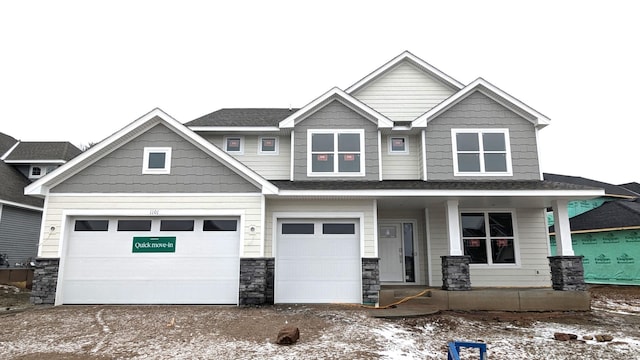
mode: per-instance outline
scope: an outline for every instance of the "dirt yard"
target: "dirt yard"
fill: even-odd
[[[640,287],[595,286],[591,288],[593,300],[591,313],[556,313],[446,312],[425,317],[400,319],[376,319],[369,316],[371,310],[345,306],[270,306],[258,308],[246,308],[215,306],[31,306],[26,302],[29,294],[0,285],[0,359],[313,359],[446,359],[446,342],[453,339],[486,342],[490,359],[640,359]],[[295,345],[285,346],[274,344],[278,331],[289,324],[300,328],[300,340]],[[556,332],[576,334],[578,340],[564,341],[553,340]],[[602,334],[613,336],[613,341],[600,342],[583,338]],[[478,359],[477,350],[463,353],[465,359]]]

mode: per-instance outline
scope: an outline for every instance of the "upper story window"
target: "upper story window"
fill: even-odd
[[[171,147],[144,147],[143,166],[143,174],[169,174],[171,165]]]
[[[508,129],[452,129],[453,158],[454,168],[454,175],[486,176],[499,175],[508,176],[512,175],[511,159],[509,137]]]
[[[408,146],[408,138],[406,137],[402,137],[393,136],[389,137],[389,153],[392,154],[407,154],[409,153]]]
[[[276,137],[260,137],[259,140],[259,146],[258,153],[260,154],[267,155],[271,154],[272,155],[278,154],[278,138]]]
[[[461,221],[464,251],[464,254],[471,257],[471,264],[516,264],[516,259],[515,240],[512,213],[508,212],[466,212],[461,214]]]
[[[31,179],[36,179],[41,177],[55,170],[56,166],[48,166],[32,165],[30,168],[28,177]]]
[[[308,176],[364,176],[364,130],[308,130]]]
[[[230,137],[225,137],[224,142],[225,146],[225,150],[227,153],[236,154],[243,154],[244,150],[244,141],[243,137],[239,136],[228,136]]]

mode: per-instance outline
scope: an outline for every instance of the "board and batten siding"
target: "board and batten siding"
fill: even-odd
[[[334,199],[330,200],[308,199],[283,200],[267,199],[266,206],[265,239],[265,257],[273,257],[273,242],[278,232],[273,229],[274,213],[294,213],[298,214],[309,213],[322,213],[327,214],[329,218],[337,218],[341,217],[339,213],[362,213],[364,218],[364,231],[362,235],[364,240],[364,257],[375,257],[377,245],[374,235],[374,220],[374,200],[346,200]]]
[[[476,91],[441,115],[430,121],[426,129],[426,159],[428,180],[484,180],[497,178],[513,180],[540,180],[540,175],[536,136],[536,131],[533,124],[480,92]],[[463,129],[466,128],[476,129],[495,128],[508,128],[509,132],[513,176],[454,176],[452,140],[451,129]]]
[[[224,139],[227,136],[238,136],[242,137],[244,142],[243,146],[244,150],[242,154],[229,154],[244,164],[263,177],[268,180],[289,180],[290,176],[291,146],[291,138],[290,134],[277,134],[266,133],[263,135],[255,135],[235,134],[230,133],[226,134],[202,134],[203,138],[220,148],[224,150],[225,146]],[[260,137],[278,137],[278,154],[259,154]]]
[[[383,180],[417,180],[421,179],[420,137],[416,135],[383,135],[381,140],[382,146],[382,174]],[[389,144],[390,137],[404,137],[408,138],[408,153],[390,153]]]
[[[199,149],[164,125],[156,125],[113,151],[51,189],[51,193],[235,193],[260,192],[261,190],[234,171]],[[144,147],[168,147],[172,148],[170,174],[142,174]]]
[[[334,100],[322,108],[295,125],[294,140],[295,151],[294,156],[294,180],[379,180],[378,134],[377,128],[376,124],[360,115],[337,100]],[[311,177],[307,176],[308,142],[308,129],[328,129],[332,130],[349,129],[364,129],[364,135],[365,175],[353,177],[327,176],[315,176]]]
[[[102,211],[110,216],[119,212],[124,213],[137,210],[146,211],[155,210],[157,215],[147,217],[170,217],[172,212],[179,212],[188,213],[190,217],[200,217],[204,215],[197,215],[205,211],[219,211],[223,217],[226,211],[239,213],[244,211],[244,238],[241,247],[241,257],[261,257],[262,194],[205,195],[201,194],[194,195],[186,194],[182,196],[81,196],[57,195],[53,194],[49,196],[45,211],[43,223],[43,234],[40,245],[39,256],[55,258],[59,257],[59,250],[64,210],[78,213],[86,210],[98,214]],[[73,224],[65,224],[68,238]],[[251,227],[255,227],[255,231],[251,232]]]
[[[496,265],[492,266],[480,265],[470,265],[470,278],[472,287],[498,287],[502,286],[525,287],[551,287],[551,277],[548,259],[549,253],[549,248],[546,230],[546,215],[544,209],[530,208],[520,208],[515,210],[514,226],[516,231],[516,240],[521,262],[517,265]],[[447,255],[448,249],[445,210],[443,205],[441,208],[429,208],[429,226],[431,246],[432,278],[432,286],[442,285],[441,256]],[[462,207],[459,211],[465,211]]]
[[[37,257],[38,242],[42,216],[42,212],[38,211],[24,209],[0,204],[0,253],[7,255],[8,261],[12,266],[16,263],[23,263],[29,259]]]
[[[402,62],[395,67],[354,94],[357,99],[394,121],[412,121],[432,108],[453,94],[454,90],[407,62]]]

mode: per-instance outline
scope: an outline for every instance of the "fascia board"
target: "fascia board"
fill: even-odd
[[[448,98],[412,122],[413,127],[426,127],[428,122],[442,113],[477,90],[522,116],[528,119],[534,118],[533,122],[536,127],[541,128],[549,124],[551,120],[507,93],[496,87],[482,78],[478,78],[461,90]]]
[[[350,94],[359,90],[372,81],[391,69],[404,60],[409,60],[415,65],[444,83],[457,89],[461,89],[465,86],[458,81],[431,65],[408,51],[405,51],[380,67],[354,84],[347,88],[346,92]]]
[[[258,126],[189,126],[188,128],[195,132],[280,132],[281,130],[279,127],[275,126],[262,127]]]
[[[3,162],[10,164],[63,164],[67,162],[64,160],[40,160],[34,159],[36,160],[6,160]]]
[[[0,204],[8,205],[13,207],[17,207],[26,209],[38,211],[42,212],[43,208],[30,205],[23,204],[15,202],[0,199]]]
[[[420,197],[442,197],[446,198],[457,197],[510,197],[514,196],[521,197],[552,197],[561,199],[572,198],[595,197],[602,196],[604,191],[596,190],[479,190],[408,190],[403,190],[280,190],[277,196],[286,197],[300,197],[308,196],[313,197],[334,196],[357,197],[403,197],[407,196]]]
[[[329,102],[335,99],[342,100],[344,105],[351,107],[353,110],[358,111],[376,120],[378,128],[393,128],[393,122],[353,97],[336,87],[334,87],[302,108],[279,123],[281,129],[294,127],[297,120],[307,117]]]

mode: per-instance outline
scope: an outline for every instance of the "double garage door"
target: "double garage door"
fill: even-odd
[[[62,303],[69,304],[238,304],[239,278],[240,225],[238,218],[79,218],[71,220],[71,227],[62,264]]]
[[[289,219],[278,220],[275,272],[275,303],[362,303],[361,279],[361,256],[358,220],[332,219],[321,220]]]

